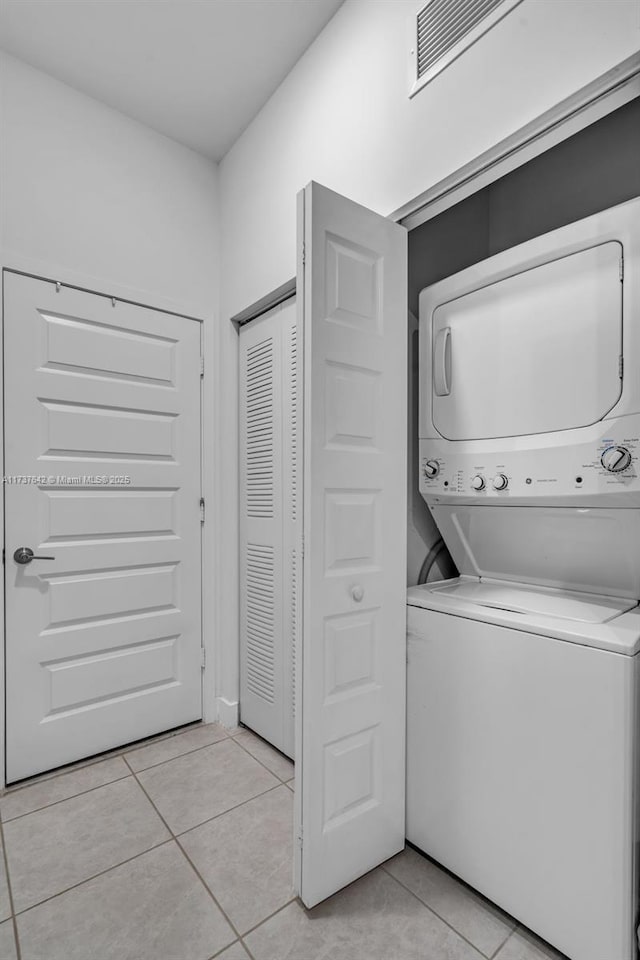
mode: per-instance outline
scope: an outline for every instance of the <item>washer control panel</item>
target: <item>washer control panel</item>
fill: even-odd
[[[561,435],[541,435],[528,439],[538,445],[522,449],[516,448],[525,438],[497,442],[505,445],[509,442],[514,448],[482,452],[482,447],[488,447],[492,441],[457,442],[429,439],[420,441],[420,491],[427,500],[458,499],[533,499],[587,495],[640,493],[640,416],[629,416],[610,422],[607,433],[602,433],[602,423],[580,432],[581,437],[590,432],[594,436],[580,443],[561,443]]]

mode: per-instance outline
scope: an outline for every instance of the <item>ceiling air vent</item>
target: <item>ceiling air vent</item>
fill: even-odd
[[[451,63],[518,4],[522,0],[431,0],[421,6],[411,25],[411,78],[410,97]]]

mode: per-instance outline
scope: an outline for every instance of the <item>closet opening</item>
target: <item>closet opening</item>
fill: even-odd
[[[293,736],[295,661],[293,652],[299,585],[299,557],[293,557],[293,530],[300,517],[300,462],[296,457],[295,408],[301,385],[295,362],[295,286],[292,282],[264,299],[259,317],[239,325],[240,355],[241,568],[240,721],[291,758],[295,757]],[[457,576],[456,569],[418,488],[418,296],[422,289],[506,249],[640,195],[640,101],[637,97],[436,216],[408,230],[408,285],[407,586]]]

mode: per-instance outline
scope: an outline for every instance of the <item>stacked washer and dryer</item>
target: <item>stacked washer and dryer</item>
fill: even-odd
[[[408,743],[407,838],[573,960],[633,960],[638,919],[640,599],[640,201],[631,201],[513,248],[425,289],[420,296],[420,490],[461,573],[457,579],[410,588],[408,595]]]

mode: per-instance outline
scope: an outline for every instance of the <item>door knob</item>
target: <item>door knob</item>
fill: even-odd
[[[18,547],[12,557],[17,564],[24,565],[28,564],[33,560],[53,560],[56,558],[52,556],[36,556],[31,548],[27,547]]]
[[[364,594],[364,588],[360,585],[356,585],[351,588],[351,595],[354,601],[358,602],[362,601]]]

